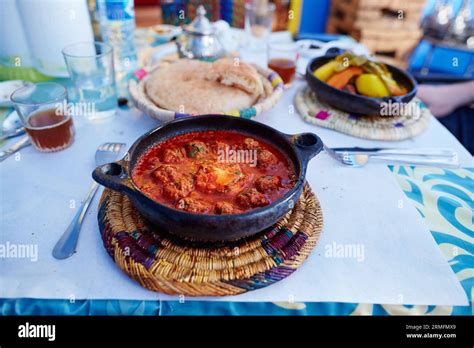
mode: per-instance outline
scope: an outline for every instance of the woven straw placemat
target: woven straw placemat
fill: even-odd
[[[159,61],[155,66],[143,68],[135,72],[134,77],[129,80],[129,90],[131,98],[137,108],[146,114],[158,120],[167,122],[182,117],[192,116],[192,114],[184,113],[180,113],[174,110],[167,110],[160,107],[153,102],[148,96],[145,89],[146,82],[153,70],[173,63],[169,61]],[[246,118],[250,119],[273,107],[279,101],[283,94],[284,86],[282,79],[277,73],[271,70],[263,68],[257,65],[253,65],[261,77],[264,88],[264,92],[253,106],[238,110],[233,110],[225,112],[220,112],[216,111],[215,114],[227,115]]]
[[[196,296],[221,296],[234,295],[265,287],[285,278],[294,272],[306,259],[318,241],[323,225],[322,211],[318,200],[307,183],[303,193],[293,209],[280,221],[272,227],[254,236],[234,242],[206,244],[179,240],[149,224],[143,219],[124,194],[105,189],[100,201],[98,218],[101,235],[106,250],[120,268],[144,287],[154,291],[175,295]]]
[[[406,110],[419,110],[418,113],[407,114],[400,116],[368,116],[354,115],[335,108],[318,100],[316,95],[308,85],[299,89],[296,94],[295,99],[295,104],[299,113],[306,122],[334,130],[357,137],[374,140],[395,141],[411,138],[419,134],[426,129],[432,116],[428,108],[419,99],[415,99],[409,103],[416,103],[406,107]]]

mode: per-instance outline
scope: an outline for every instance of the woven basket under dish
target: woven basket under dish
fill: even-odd
[[[396,116],[366,116],[354,115],[335,108],[318,100],[316,94],[308,87],[303,87],[297,91],[295,98],[295,104],[299,113],[306,122],[360,138],[373,140],[396,141],[411,138],[419,134],[426,129],[432,116],[428,108],[419,99],[415,99],[409,103],[418,103],[419,114]]]
[[[144,287],[154,291],[175,295],[196,296],[222,296],[235,295],[268,286],[287,277],[300,267],[311,252],[319,239],[323,224],[322,211],[318,200],[307,183],[302,194],[292,211],[271,228],[254,236],[230,243],[218,243],[206,244],[180,240],[148,224],[137,211],[126,196],[117,192],[105,189],[100,201],[98,221],[105,249],[120,268]]]
[[[131,98],[138,109],[150,116],[161,121],[169,121],[183,117],[192,116],[192,114],[182,113],[161,108],[154,103],[148,96],[145,89],[145,85],[151,73],[156,69],[170,64],[170,62],[159,62],[152,67],[144,68],[136,71],[133,78],[129,82],[129,90]],[[264,87],[264,93],[252,107],[237,110],[233,110],[225,112],[215,112],[215,114],[227,115],[246,118],[250,119],[273,107],[279,101],[283,94],[284,86],[282,79],[277,73],[271,70],[263,68],[257,65],[253,65],[261,76]]]

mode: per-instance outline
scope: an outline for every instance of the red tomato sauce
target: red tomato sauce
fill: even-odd
[[[227,131],[188,132],[155,145],[142,155],[132,173],[132,180],[145,195],[158,202],[177,209],[193,213],[208,214],[237,214],[268,205],[280,198],[293,188],[296,179],[294,167],[281,152],[271,145],[261,140],[253,138],[248,135]]]

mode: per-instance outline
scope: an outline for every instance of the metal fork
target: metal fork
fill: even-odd
[[[459,162],[455,153],[450,157],[442,155],[442,156],[427,155],[405,154],[401,154],[372,155],[368,153],[357,152],[355,153],[347,151],[334,151],[334,149],[324,146],[324,150],[333,158],[344,165],[352,167],[363,167],[370,159],[390,163],[394,163],[410,165],[420,165],[451,168],[459,168]]]
[[[78,240],[82,223],[88,208],[99,187],[98,183],[94,182],[90,187],[86,200],[81,205],[79,209],[76,213],[72,221],[60,239],[59,239],[54,248],[52,254],[57,259],[66,259],[75,253]],[[127,144],[121,143],[104,143],[98,147],[95,156],[96,167],[116,160],[122,149]]]

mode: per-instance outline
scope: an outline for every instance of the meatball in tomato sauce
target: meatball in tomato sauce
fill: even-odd
[[[257,190],[263,193],[266,192],[270,192],[277,189],[280,185],[280,178],[277,176],[265,175],[258,178],[255,183]]]
[[[186,196],[190,193],[193,188],[193,180],[192,176],[187,173],[180,172],[176,166],[170,165],[162,165],[152,172],[153,177],[162,184],[163,193],[169,198],[174,199],[179,199]]]
[[[184,160],[185,156],[185,152],[183,148],[168,148],[163,150],[162,156],[162,160],[164,163],[171,164],[180,163]]]
[[[267,197],[263,194],[258,191],[254,188],[249,188],[251,189],[246,189],[239,194],[236,198],[237,203],[244,208],[249,208],[262,207],[267,205],[270,203]]]

